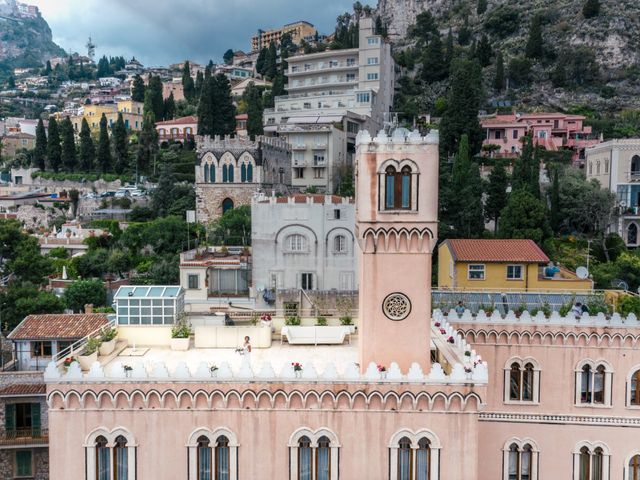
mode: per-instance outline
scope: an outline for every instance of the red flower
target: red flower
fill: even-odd
[[[435,322],[434,326],[438,328],[442,325],[441,324],[440,322]]]
[[[386,372],[387,370],[385,366],[380,364],[378,365],[377,366],[377,370],[380,372]]]

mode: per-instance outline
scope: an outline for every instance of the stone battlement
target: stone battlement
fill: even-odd
[[[357,134],[356,141],[356,145],[369,145],[370,150],[373,143],[379,147],[386,146],[390,149],[397,149],[401,144],[416,145],[421,145],[426,144],[435,145],[439,144],[439,134],[438,130],[431,130],[428,135],[423,137],[417,130],[412,131],[402,128],[396,128],[389,136],[384,130],[380,130],[373,139],[367,130],[362,130]]]

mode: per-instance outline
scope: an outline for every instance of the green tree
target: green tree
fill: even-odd
[[[172,167],[170,163],[166,162],[161,166],[161,172],[158,184],[152,195],[151,202],[151,208],[157,217],[162,217],[166,216],[173,200],[174,200],[173,193],[175,179]]]
[[[195,99],[195,84],[193,79],[191,75],[190,65],[188,61],[185,61],[182,74],[182,81],[184,97],[189,103],[193,103]],[[157,116],[156,118],[162,118]]]
[[[15,89],[16,86],[15,81],[15,77],[12,75],[10,75],[8,79],[7,84],[8,89]]]
[[[477,164],[471,160],[469,140],[467,135],[463,134],[460,139],[458,151],[454,160],[451,176],[444,197],[446,202],[444,222],[449,226],[451,236],[462,238],[471,238],[483,236],[484,228],[484,222],[482,202],[482,182]]]
[[[231,65],[233,62],[234,55],[234,51],[232,49],[228,49],[223,55],[223,60],[227,65]]]
[[[235,131],[235,108],[233,104],[233,99],[231,93],[231,86],[229,80],[224,74],[220,73],[213,77],[215,84],[213,103],[214,107],[213,128],[213,134],[222,136],[227,135],[232,135]]]
[[[47,159],[50,167],[54,172],[58,172],[61,162],[61,155],[62,155],[58,125],[58,124],[54,116],[49,119],[47,146]]]
[[[268,49],[264,46],[260,51],[256,60],[256,70],[260,75],[264,75],[265,73],[266,59],[267,59]]]
[[[63,313],[65,308],[64,301],[52,293],[39,290],[38,286],[32,284],[27,282],[13,282],[5,290],[0,293],[0,312],[2,312],[2,320],[3,326],[7,326],[10,331],[14,328],[27,316],[34,314]]]
[[[201,94],[204,78],[203,74],[201,70],[198,70],[197,75],[196,73],[195,88],[195,99],[199,99]]]
[[[213,135],[214,111],[213,101],[215,94],[216,84],[212,76],[208,75],[205,75],[197,110],[198,122],[198,135]]]
[[[422,60],[423,65],[422,70],[422,79],[427,82],[433,82],[442,80],[447,77],[448,67],[445,62],[442,43],[439,34],[435,34],[425,50]]]
[[[508,74],[510,82],[510,87],[517,88],[525,86],[529,84],[531,80],[531,62],[528,58],[522,57],[515,57],[510,60],[508,67]]]
[[[445,156],[456,151],[458,147],[458,142],[462,135],[468,135],[471,155],[479,152],[484,138],[484,134],[478,120],[478,113],[483,95],[482,88],[482,76],[479,64],[474,60],[459,58],[454,60],[452,67],[451,85],[446,106],[440,125],[441,137],[441,151]]]
[[[582,12],[585,19],[593,18],[599,15],[600,11],[600,0],[586,0],[583,6]]]
[[[104,248],[100,248],[96,249],[91,249],[82,256],[73,258],[73,263],[78,275],[85,279],[94,278],[101,278],[104,274],[108,272],[108,263],[109,251]]]
[[[477,4],[476,11],[478,15],[481,15],[485,13],[487,9],[487,0],[478,0]]]
[[[51,274],[52,268],[51,259],[41,256],[39,241],[34,237],[23,238],[17,245],[13,257],[7,264],[9,272],[13,273],[19,280],[33,283],[38,285],[44,283],[47,275]]]
[[[80,168],[83,172],[88,172],[93,171],[96,152],[90,129],[86,118],[83,118],[80,134],[79,152]]]
[[[46,160],[48,148],[47,147],[47,136],[44,124],[42,118],[40,118],[37,125],[36,130],[36,135],[35,148],[33,154],[33,165],[42,171],[46,170]]]
[[[217,244],[228,245],[234,245],[247,246],[251,244],[251,210],[249,205],[243,205],[227,211],[214,222],[212,235]]]
[[[559,169],[556,165],[552,171],[552,182],[549,194],[549,198],[550,214],[549,219],[551,228],[554,233],[558,233],[561,221],[560,210],[560,192]]]
[[[152,157],[158,152],[158,133],[155,126],[155,116],[152,104],[153,100],[151,92],[147,91],[145,95],[145,105],[142,129],[139,135],[139,140],[137,156],[137,164],[138,172],[147,170],[151,163]]]
[[[170,120],[174,119],[176,110],[176,106],[173,94],[173,92],[171,92],[168,98],[164,100],[164,120]]]
[[[106,305],[107,297],[106,290],[101,280],[77,280],[69,285],[64,294],[64,299],[67,307],[75,312],[83,312],[86,304],[90,304],[96,307],[100,307]]]
[[[75,170],[77,163],[77,158],[75,140],[75,134],[73,126],[69,117],[67,117],[60,123],[60,129],[62,140],[61,154],[62,164],[67,172],[72,172]]]
[[[136,74],[133,79],[131,91],[132,100],[138,102],[144,102],[145,91],[146,89],[144,81],[140,75]]]
[[[262,91],[253,84],[251,81],[243,94],[243,98],[247,106],[247,110],[246,112],[248,116],[247,123],[247,129],[248,135],[252,138],[263,134],[263,106]]]
[[[173,285],[179,283],[179,259],[175,258],[172,256],[168,256],[159,259],[153,264],[149,270],[149,276],[154,285]]]
[[[501,213],[500,218],[500,222],[499,233],[502,238],[527,239],[533,240],[539,244],[548,236],[549,232],[547,217],[547,210],[545,204],[525,189],[516,190],[510,195],[506,206]]]
[[[155,119],[163,119],[164,110],[163,89],[162,82],[159,76],[150,75],[148,85],[145,94],[145,114],[147,107],[147,92],[148,92],[151,100],[151,104]]]
[[[468,45],[471,40],[472,34],[469,24],[468,16],[466,16],[463,24],[460,28],[458,32],[458,43],[462,46]]]
[[[544,56],[544,45],[542,33],[542,17],[538,14],[533,17],[530,28],[527,43],[525,49],[525,54],[527,58],[536,59],[542,59]]]
[[[496,162],[490,174],[486,192],[485,215],[486,219],[494,222],[494,232],[497,232],[500,214],[507,204],[508,196],[507,190],[509,181],[508,175],[503,162]]]
[[[496,63],[496,72],[493,85],[494,89],[499,92],[503,91],[505,87],[505,82],[504,61],[503,56],[501,52],[498,52]]]
[[[493,55],[491,44],[486,34],[483,34],[480,39],[477,45],[476,52],[476,57],[482,68],[491,65],[491,59]]]
[[[264,74],[267,79],[273,80],[277,73],[277,60],[278,56],[276,47],[274,42],[271,42],[267,51],[265,59]]]
[[[128,143],[127,132],[122,113],[119,113],[117,120],[112,129],[112,136],[114,147],[114,169],[117,174],[122,174],[128,166]]]
[[[100,168],[103,173],[108,173],[112,167],[112,159],[107,119],[103,112],[100,122],[100,129],[97,156],[97,161]]]
[[[410,29],[409,36],[416,39],[419,47],[426,45],[431,41],[431,39],[439,34],[437,23],[431,12],[427,10],[416,16],[415,24]]]
[[[74,219],[77,215],[78,208],[79,204],[80,194],[78,190],[74,188],[69,191],[69,199],[71,204],[72,210],[72,215]]]
[[[515,163],[512,176],[512,184],[514,191],[520,189],[526,190],[536,198],[540,198],[539,175],[540,177],[540,161],[538,155],[538,150],[533,146],[533,142],[531,136],[525,136],[521,156]]]

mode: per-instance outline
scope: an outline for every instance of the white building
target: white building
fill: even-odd
[[[363,17],[360,21],[359,48],[327,51],[287,58],[288,95],[276,97],[274,109],[265,109],[264,115],[265,133],[284,136],[289,143],[299,145],[293,156],[294,179],[293,186],[301,188],[311,186],[318,187],[321,191],[332,193],[337,185],[341,165],[352,166],[355,149],[355,136],[362,127],[375,132],[383,127],[385,114],[389,112],[393,102],[394,66],[389,44],[379,35],[375,35],[373,19]]]
[[[620,215],[610,230],[616,232],[625,240],[628,247],[636,247],[640,245],[640,139],[619,139],[605,142],[590,148],[586,149],[585,171],[588,180],[594,179],[599,181],[601,186],[616,194]]]
[[[355,219],[355,206],[352,199],[333,196],[315,195],[296,195],[288,197],[257,197],[252,204],[252,237],[253,281],[257,297],[255,306],[266,305],[268,295],[272,296],[279,290],[332,291],[352,291],[357,289],[355,241],[354,233]]]

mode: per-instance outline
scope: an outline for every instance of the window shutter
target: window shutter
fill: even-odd
[[[31,417],[33,436],[35,437],[40,436],[41,432],[41,407],[40,403],[31,403]]]
[[[8,432],[14,432],[16,428],[16,409],[15,404],[5,404],[5,430]]]

